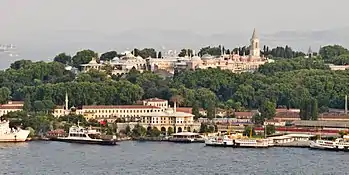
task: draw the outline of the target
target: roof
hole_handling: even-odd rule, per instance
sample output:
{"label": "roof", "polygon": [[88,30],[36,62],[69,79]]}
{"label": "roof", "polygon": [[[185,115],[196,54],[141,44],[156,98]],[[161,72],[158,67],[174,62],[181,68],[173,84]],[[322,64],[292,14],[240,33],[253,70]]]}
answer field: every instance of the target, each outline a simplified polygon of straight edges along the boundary
{"label": "roof", "polygon": [[234,112],[235,116],[252,116],[255,114],[252,112]]}
{"label": "roof", "polygon": [[256,29],[254,28],[252,36],[252,39],[256,39],[257,38]]}
{"label": "roof", "polygon": [[160,107],[152,106],[136,105],[84,105],[83,107],[82,105],[82,109],[161,109]]}
{"label": "roof", "polygon": [[149,98],[151,99],[146,99],[143,101],[150,102],[166,102],[167,100],[156,98]]}
{"label": "roof", "polygon": [[294,137],[305,137],[306,138],[313,137],[316,135],[302,134],[288,134],[285,136]]}
{"label": "roof", "polygon": [[303,120],[300,120],[292,122],[294,125],[299,126],[317,127],[331,127],[344,128],[348,128],[349,126],[349,122],[343,121],[313,121]]}
{"label": "roof", "polygon": [[12,106],[4,105],[0,105],[0,109],[21,109],[24,107],[22,106]]}
{"label": "roof", "polygon": [[165,111],[158,112],[154,112],[147,114],[146,114],[142,116],[158,117],[167,117],[165,116],[172,117],[193,117],[194,115],[190,113],[182,112],[174,111],[174,110],[170,108]]}

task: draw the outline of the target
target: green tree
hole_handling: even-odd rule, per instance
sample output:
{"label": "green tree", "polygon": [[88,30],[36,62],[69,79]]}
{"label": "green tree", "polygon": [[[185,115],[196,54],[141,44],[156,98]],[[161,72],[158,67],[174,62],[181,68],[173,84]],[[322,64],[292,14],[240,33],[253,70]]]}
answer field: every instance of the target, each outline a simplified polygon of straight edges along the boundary
{"label": "green tree", "polygon": [[7,87],[4,87],[0,88],[0,104],[4,104],[7,103],[10,98],[11,93],[10,89],[7,88]]}
{"label": "green tree", "polygon": [[67,53],[62,53],[58,54],[58,55],[54,57],[54,61],[57,62],[59,62],[63,64],[70,64],[71,62],[71,56],[66,54]]}
{"label": "green tree", "polygon": [[169,127],[167,133],[168,135],[172,135],[174,132],[172,127]]}
{"label": "green tree", "polygon": [[135,137],[139,137],[146,136],[147,130],[142,126],[138,124],[132,129],[132,136]]}
{"label": "green tree", "polygon": [[116,55],[118,55],[116,51],[109,51],[104,53],[103,53],[100,58],[100,60],[105,61],[109,61],[116,57],[118,56]]}
{"label": "green tree", "polygon": [[127,125],[125,129],[125,134],[128,136],[130,136],[132,133],[131,129],[129,125]]}
{"label": "green tree", "polygon": [[252,136],[250,135],[255,136],[256,136],[256,133],[254,128],[250,126],[245,126],[245,128],[243,134],[243,135],[248,136]]}
{"label": "green tree", "polygon": [[27,112],[31,111],[32,110],[32,106],[30,96],[28,93],[25,97],[24,102],[23,110]]}
{"label": "green tree", "polygon": [[331,62],[331,60],[338,56],[345,54],[349,54],[349,53],[348,49],[344,48],[343,46],[337,45],[326,45],[328,46],[321,47],[319,51],[319,53],[324,60]]}
{"label": "green tree", "polygon": [[252,122],[255,124],[259,125],[263,125],[265,120],[265,118],[263,118],[263,116],[257,113],[258,114],[254,114],[252,118]]}
{"label": "green tree", "polygon": [[188,56],[193,55],[193,50],[189,49],[182,49],[178,55],[180,57]]}
{"label": "green tree", "polygon": [[93,52],[95,51],[89,50],[83,50],[78,52],[77,52],[75,56],[72,58],[73,66],[79,68],[81,64],[85,64],[89,63],[92,59],[92,58],[96,58],[98,57],[97,53]]}
{"label": "green tree", "polygon": [[270,135],[275,133],[276,131],[275,126],[273,125],[269,125],[265,126],[266,128],[265,127],[266,133],[266,135]]}
{"label": "green tree", "polygon": [[215,118],[216,112],[215,114],[215,110],[216,106],[215,108],[215,103],[211,101],[210,101],[207,108],[207,118],[211,120],[214,118]]}
{"label": "green tree", "polygon": [[264,118],[269,119],[273,119],[275,117],[276,111],[276,104],[270,101],[264,101],[260,107],[259,110],[260,114],[261,112],[261,117]]}
{"label": "green tree", "polygon": [[194,103],[192,107],[192,114],[194,115],[194,119],[197,120],[200,116],[200,111],[199,106],[197,101],[194,101]]}
{"label": "green tree", "polygon": [[312,99],[312,103],[311,106],[312,104],[311,109],[311,120],[317,120],[318,118],[318,103],[316,99]]}

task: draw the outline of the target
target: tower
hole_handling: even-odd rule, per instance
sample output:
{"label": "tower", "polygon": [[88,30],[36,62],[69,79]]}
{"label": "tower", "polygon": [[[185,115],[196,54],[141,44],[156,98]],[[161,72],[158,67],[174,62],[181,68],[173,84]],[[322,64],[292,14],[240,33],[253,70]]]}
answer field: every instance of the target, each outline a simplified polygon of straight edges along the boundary
{"label": "tower", "polygon": [[252,35],[252,38],[250,40],[250,56],[255,57],[260,57],[260,45],[259,40],[256,33],[256,32],[255,28]]}
{"label": "tower", "polygon": [[309,47],[308,52],[308,58],[311,58],[313,56],[313,52],[311,48],[312,47]]}
{"label": "tower", "polygon": [[69,103],[68,99],[68,95],[66,91],[65,98],[65,111],[68,112],[68,101]]}

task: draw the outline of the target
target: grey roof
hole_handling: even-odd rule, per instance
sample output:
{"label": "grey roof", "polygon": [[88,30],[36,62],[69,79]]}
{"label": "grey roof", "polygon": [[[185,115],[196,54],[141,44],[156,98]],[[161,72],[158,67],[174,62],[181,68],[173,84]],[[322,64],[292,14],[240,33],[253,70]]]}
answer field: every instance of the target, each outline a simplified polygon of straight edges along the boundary
{"label": "grey roof", "polygon": [[332,127],[345,128],[349,127],[349,122],[341,121],[312,121],[304,120],[300,120],[298,121],[294,121],[293,124],[297,126],[301,126],[316,127]]}

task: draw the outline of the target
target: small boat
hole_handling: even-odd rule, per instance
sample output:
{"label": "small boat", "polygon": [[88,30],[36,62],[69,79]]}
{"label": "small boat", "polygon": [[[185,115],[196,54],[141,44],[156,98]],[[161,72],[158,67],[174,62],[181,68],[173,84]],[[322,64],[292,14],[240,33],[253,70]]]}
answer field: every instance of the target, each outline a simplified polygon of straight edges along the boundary
{"label": "small boat", "polygon": [[66,137],[57,137],[51,138],[51,140],[56,141],[67,142],[72,143],[89,144],[108,145],[117,145],[117,141],[116,136],[112,136],[114,137],[111,139],[103,139],[100,132],[98,132],[95,130],[83,128],[84,127],[79,126],[79,122],[78,121],[78,125],[70,127],[68,136]]}
{"label": "small boat", "polygon": [[203,137],[197,133],[187,132],[179,132],[181,133],[176,133],[172,135],[172,136],[168,138],[168,141],[172,142],[185,143],[204,143],[205,141]]}

